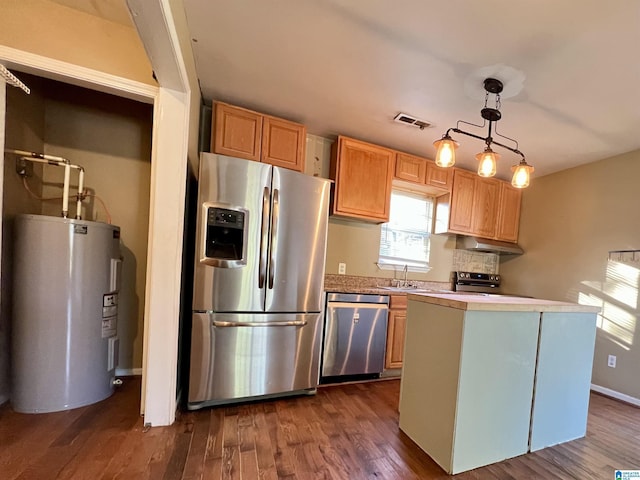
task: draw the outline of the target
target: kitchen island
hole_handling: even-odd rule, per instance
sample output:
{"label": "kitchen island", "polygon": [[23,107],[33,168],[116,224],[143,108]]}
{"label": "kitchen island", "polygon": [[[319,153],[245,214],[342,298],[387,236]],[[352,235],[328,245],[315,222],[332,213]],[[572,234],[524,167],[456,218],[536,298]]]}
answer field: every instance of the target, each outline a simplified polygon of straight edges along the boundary
{"label": "kitchen island", "polygon": [[451,475],[584,436],[586,428],[596,323],[597,307],[547,300],[495,295],[431,294],[408,294],[407,328],[400,400],[400,428],[444,469]]}

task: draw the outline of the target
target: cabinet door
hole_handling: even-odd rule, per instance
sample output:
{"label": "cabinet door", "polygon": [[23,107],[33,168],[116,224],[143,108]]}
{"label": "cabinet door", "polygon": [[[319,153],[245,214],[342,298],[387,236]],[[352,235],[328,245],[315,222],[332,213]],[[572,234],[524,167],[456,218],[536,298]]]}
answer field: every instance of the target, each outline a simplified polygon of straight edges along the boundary
{"label": "cabinet door", "polygon": [[482,237],[493,238],[496,236],[498,212],[500,195],[500,187],[501,181],[494,178],[488,178],[476,177],[476,183],[473,204],[473,210],[472,233]]}
{"label": "cabinet door", "polygon": [[258,161],[260,160],[260,154],[262,126],[262,115],[252,111],[222,103],[215,103],[215,114],[213,148],[214,153]]}
{"label": "cabinet door", "polygon": [[500,204],[497,231],[497,239],[507,241],[516,242],[518,237],[521,203],[521,189],[517,189],[505,182],[501,183]]}
{"label": "cabinet door", "polygon": [[476,177],[475,173],[462,170],[456,168],[454,175],[449,216],[449,230],[455,233],[472,233],[472,221],[474,205],[474,198],[476,183]]}
{"label": "cabinet door", "polygon": [[426,173],[425,184],[429,186],[449,191],[451,190],[453,182],[453,175],[454,169],[450,168],[443,168],[436,165],[434,161],[426,161]]}
{"label": "cabinet door", "polygon": [[273,117],[268,116],[264,116],[263,121],[262,146],[262,162],[302,172],[304,167],[304,152],[306,144],[306,129],[304,125]]}
{"label": "cabinet door", "polygon": [[382,223],[389,221],[391,185],[393,175],[394,157],[394,151],[379,146],[340,136],[332,154],[331,177],[335,182],[335,187],[332,208],[332,214],[337,215],[351,217]]}
{"label": "cabinet door", "polygon": [[424,184],[426,176],[427,164],[426,160],[422,158],[398,152],[396,157],[394,177],[403,180],[419,184]]}
{"label": "cabinet door", "polygon": [[385,364],[385,369],[401,368],[403,364],[404,343],[406,327],[406,309],[402,310],[389,310]]}

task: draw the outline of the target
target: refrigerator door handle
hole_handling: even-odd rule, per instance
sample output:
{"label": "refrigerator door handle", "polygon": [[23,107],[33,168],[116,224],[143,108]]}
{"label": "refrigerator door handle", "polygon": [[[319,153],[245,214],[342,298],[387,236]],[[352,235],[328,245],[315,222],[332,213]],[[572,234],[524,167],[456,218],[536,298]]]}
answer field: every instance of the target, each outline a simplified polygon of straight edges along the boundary
{"label": "refrigerator door handle", "polygon": [[259,263],[259,287],[260,289],[264,288],[266,275],[267,253],[268,232],[268,228],[270,209],[270,192],[268,187],[264,187],[263,193],[261,230],[260,239],[260,245],[259,250],[260,254]]}
{"label": "refrigerator door handle", "polygon": [[277,254],[277,242],[279,218],[280,203],[279,198],[279,189],[274,189],[273,194],[273,210],[271,230],[270,252],[269,271],[268,288],[273,290],[275,271],[275,261]]}
{"label": "refrigerator door handle", "polygon": [[256,322],[238,322],[222,321],[214,320],[211,324],[215,327],[271,327],[302,326],[307,326],[307,320],[287,321]]}

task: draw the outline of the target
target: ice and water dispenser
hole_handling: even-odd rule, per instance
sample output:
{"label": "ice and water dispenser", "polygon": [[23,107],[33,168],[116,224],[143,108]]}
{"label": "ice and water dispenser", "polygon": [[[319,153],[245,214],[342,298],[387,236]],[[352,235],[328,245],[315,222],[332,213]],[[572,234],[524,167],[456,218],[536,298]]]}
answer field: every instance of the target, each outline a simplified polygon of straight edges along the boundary
{"label": "ice and water dispenser", "polygon": [[203,254],[199,262],[212,266],[226,268],[234,268],[246,265],[246,230],[248,213],[245,209],[224,207],[206,203],[202,206],[206,211],[206,225],[204,229],[204,243]]}

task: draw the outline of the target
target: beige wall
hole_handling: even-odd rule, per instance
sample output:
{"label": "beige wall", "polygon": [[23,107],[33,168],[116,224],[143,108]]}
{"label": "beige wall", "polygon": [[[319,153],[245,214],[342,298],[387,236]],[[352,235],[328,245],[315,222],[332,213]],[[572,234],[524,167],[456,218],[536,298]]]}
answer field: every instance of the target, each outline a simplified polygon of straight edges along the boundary
{"label": "beige wall", "polygon": [[[640,399],[640,378],[637,373],[640,362],[640,334],[638,320],[640,261],[615,262],[607,260],[611,250],[640,249],[640,151],[636,151],[536,179],[524,193],[519,241],[526,253],[522,256],[503,261],[501,268],[506,290],[539,297],[597,304],[604,308],[597,335],[592,383]],[[609,354],[617,355],[617,365],[615,369],[607,367],[607,358]]]}
{"label": "beige wall", "polygon": [[[118,334],[120,341],[119,368],[128,369],[142,367],[143,325],[150,193],[152,106],[80,88],[51,82],[46,94],[45,135],[45,153],[64,157],[85,168],[85,187],[104,201],[112,217],[112,223],[121,227],[121,253],[124,257],[122,285],[120,296]],[[44,170],[44,197],[60,195],[64,169],[51,167]],[[96,200],[87,200],[83,218],[105,222],[106,218],[105,210]],[[42,214],[59,215],[61,202],[45,202]],[[72,173],[72,185],[77,187],[77,175]],[[75,203],[70,204],[70,213],[75,215]]]}
{"label": "beige wall", "polygon": [[[13,241],[12,222],[15,215],[27,213],[40,213],[40,202],[30,198],[22,186],[21,179],[16,173],[16,157],[12,155],[5,155],[3,176],[2,229],[2,253],[0,327],[0,399],[8,398],[10,391],[9,374],[11,309]],[[5,148],[9,148],[42,151],[44,143],[44,98],[38,81],[33,81],[31,96],[16,88],[7,87],[6,92],[5,139]],[[37,178],[42,178],[42,166],[35,166],[33,172]],[[35,193],[41,193],[38,188]]]}
{"label": "beige wall", "polygon": [[0,32],[0,45],[2,45],[111,74],[153,85],[157,85],[152,76],[152,69],[136,30],[131,26],[106,20],[90,14],[47,0],[3,0],[0,4],[0,17],[2,21]]}
{"label": "beige wall", "polygon": [[[326,274],[338,274],[338,263],[346,263],[346,274],[351,275],[390,278],[402,278],[401,268],[397,272],[379,269],[376,264],[378,260],[380,237],[380,226],[357,221],[352,221],[330,218],[328,234],[326,269]],[[438,281],[449,282],[455,246],[455,237],[444,235],[431,235],[430,263],[431,269],[428,273],[409,272],[408,277],[411,280]]]}

